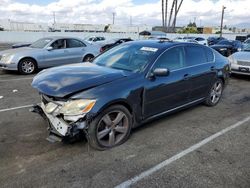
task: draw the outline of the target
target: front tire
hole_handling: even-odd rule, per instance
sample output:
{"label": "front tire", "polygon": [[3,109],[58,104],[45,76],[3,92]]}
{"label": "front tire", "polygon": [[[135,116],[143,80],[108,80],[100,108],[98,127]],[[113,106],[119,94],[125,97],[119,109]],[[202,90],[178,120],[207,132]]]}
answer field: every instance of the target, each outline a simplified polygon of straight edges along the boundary
{"label": "front tire", "polygon": [[95,149],[102,150],[108,149],[119,145],[125,142],[129,137],[132,125],[132,117],[128,109],[123,106],[119,105],[114,105],[106,109],[102,112],[90,123],[88,131],[89,142],[91,146],[95,148]]}
{"label": "front tire", "polygon": [[24,74],[26,75],[35,73],[37,69],[37,65],[35,61],[33,59],[29,58],[24,58],[26,59],[22,59],[19,63],[18,65],[18,69],[19,73]]}
{"label": "front tire", "polygon": [[213,106],[217,105],[221,98],[223,90],[223,81],[221,79],[217,79],[211,88],[207,97],[205,101],[205,105],[209,106]]}

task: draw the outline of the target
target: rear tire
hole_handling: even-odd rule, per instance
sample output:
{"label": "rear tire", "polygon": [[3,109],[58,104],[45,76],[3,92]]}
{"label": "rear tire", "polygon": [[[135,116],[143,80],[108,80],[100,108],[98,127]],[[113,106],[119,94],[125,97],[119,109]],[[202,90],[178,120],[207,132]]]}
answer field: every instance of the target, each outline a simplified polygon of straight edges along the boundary
{"label": "rear tire", "polygon": [[221,98],[223,91],[223,85],[224,85],[222,80],[221,79],[217,79],[212,86],[206,99],[204,103],[205,103],[205,105],[209,106],[213,106],[217,105]]}
{"label": "rear tire", "polygon": [[91,62],[93,60],[94,56],[90,54],[86,55],[83,59],[83,62]]}
{"label": "rear tire", "polygon": [[30,58],[24,58],[26,59],[22,59],[18,64],[18,70],[20,74],[22,74],[26,75],[35,73],[37,70],[37,63],[35,62],[36,61]]}
{"label": "rear tire", "polygon": [[102,112],[90,123],[89,128],[87,131],[88,133],[88,139],[91,146],[96,149],[101,150],[105,150],[120,145],[126,141],[129,137],[132,125],[132,117],[128,109],[123,106],[119,105],[115,105],[109,107]]}

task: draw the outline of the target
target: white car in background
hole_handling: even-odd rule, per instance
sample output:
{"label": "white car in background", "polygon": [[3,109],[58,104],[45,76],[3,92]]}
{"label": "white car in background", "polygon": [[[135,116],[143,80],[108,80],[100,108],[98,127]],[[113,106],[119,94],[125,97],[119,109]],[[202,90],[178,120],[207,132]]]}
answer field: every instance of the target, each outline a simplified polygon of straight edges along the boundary
{"label": "white car in background", "polygon": [[235,74],[250,75],[250,44],[246,46],[245,46],[242,51],[237,52],[233,54],[228,57],[230,63],[231,69],[231,73]]}
{"label": "white car in background", "polygon": [[184,39],[188,40],[186,39],[191,40],[195,40],[200,44],[208,46],[208,43],[206,39],[202,37],[183,37],[183,39]]}
{"label": "white car in background", "polygon": [[101,36],[88,36],[90,37],[85,37],[87,38],[83,39],[92,44],[93,43],[102,43],[106,41],[106,38]]}
{"label": "white car in background", "polygon": [[197,43],[199,42],[193,39],[184,39],[180,37],[176,38],[175,37],[174,41],[179,42],[186,42],[199,44]]}

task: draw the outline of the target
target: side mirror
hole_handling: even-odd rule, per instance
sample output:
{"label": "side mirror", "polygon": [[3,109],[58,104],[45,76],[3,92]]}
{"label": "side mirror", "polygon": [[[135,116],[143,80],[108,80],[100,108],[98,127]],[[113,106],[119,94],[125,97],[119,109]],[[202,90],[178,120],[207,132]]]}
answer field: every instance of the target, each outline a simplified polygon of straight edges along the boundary
{"label": "side mirror", "polygon": [[168,76],[169,74],[169,70],[166,68],[157,68],[155,69],[154,69],[152,73],[154,77],[155,76]]}
{"label": "side mirror", "polygon": [[52,49],[54,48],[50,46],[46,48],[48,51],[54,50]]}

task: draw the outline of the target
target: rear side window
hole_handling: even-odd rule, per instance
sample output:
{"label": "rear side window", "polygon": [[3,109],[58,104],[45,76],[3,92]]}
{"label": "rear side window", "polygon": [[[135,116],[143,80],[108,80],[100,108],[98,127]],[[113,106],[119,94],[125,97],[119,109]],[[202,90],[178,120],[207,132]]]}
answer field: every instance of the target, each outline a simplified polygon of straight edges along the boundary
{"label": "rear side window", "polygon": [[195,46],[187,46],[186,48],[185,46],[186,52],[186,60],[187,66],[199,65],[200,64],[205,63],[207,62],[207,58],[206,53],[203,47]]}
{"label": "rear side window", "polygon": [[85,44],[78,40],[72,39],[67,39],[67,48],[75,48],[87,46]]}
{"label": "rear side window", "polygon": [[66,47],[66,43],[65,39],[61,39],[57,40],[50,45],[54,48],[52,49],[64,49]]}
{"label": "rear side window", "polygon": [[166,68],[170,70],[174,70],[179,69],[185,67],[184,54],[184,48],[182,47],[175,47],[168,50],[161,55],[157,61],[154,68]]}
{"label": "rear side window", "polygon": [[213,62],[214,60],[214,55],[211,49],[207,48],[204,48],[204,49],[206,53],[207,58],[207,62]]}

